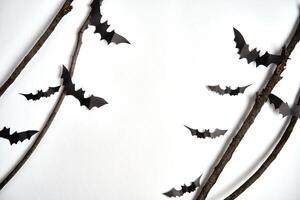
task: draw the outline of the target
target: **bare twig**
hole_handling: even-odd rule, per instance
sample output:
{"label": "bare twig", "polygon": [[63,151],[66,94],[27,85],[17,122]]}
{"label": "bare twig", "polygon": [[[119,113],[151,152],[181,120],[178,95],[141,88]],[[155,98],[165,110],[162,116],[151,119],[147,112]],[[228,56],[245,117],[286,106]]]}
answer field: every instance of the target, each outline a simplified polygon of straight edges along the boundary
{"label": "bare twig", "polygon": [[242,125],[233,138],[231,142],[227,148],[225,152],[213,170],[196,199],[199,200],[204,200],[207,196],[209,192],[216,182],[218,178],[227,164],[231,158],[234,152],[243,138],[249,128],[253,123],[256,117],[260,111],[262,107],[267,100],[269,95],[275,86],[281,79],[281,73],[284,71],[287,59],[290,55],[293,50],[300,39],[300,24],[298,24],[297,28],[293,36],[286,49],[286,59],[282,60],[284,61],[277,66],[267,84],[262,91],[257,93],[254,105],[248,114]]}
{"label": "bare twig", "polygon": [[[43,127],[41,129],[38,136],[37,135],[36,139],[32,145],[23,157],[14,168],[6,177],[0,184],[0,190],[6,185],[21,168],[32,154],[40,142],[50,126],[54,119],[64,99],[65,95],[65,94],[62,89],[59,96],[57,101],[53,109],[48,118],[45,122]],[[71,58],[71,63],[69,69],[70,75],[72,76],[73,75],[77,59],[82,43],[82,38],[84,30],[88,27],[89,18],[88,16],[80,28],[78,32],[77,39],[73,54]]]}
{"label": "bare twig", "polygon": [[72,10],[72,8],[71,4],[74,0],[65,0],[65,2],[51,23],[43,34],[39,39],[34,45],[28,53],[17,66],[9,77],[0,88],[0,98],[9,87],[16,79],[25,67],[38,51],[43,45],[44,43],[55,29],[57,25],[64,16]]}
{"label": "bare twig", "polygon": [[[257,180],[265,171],[271,164],[276,158],[277,156],[280,152],[289,138],[291,134],[298,119],[298,118],[294,116],[292,117],[291,117],[288,125],[285,131],[281,137],[281,138],[270,155],[268,157],[263,163],[257,171],[243,184],[231,194],[227,197],[226,196],[225,200],[232,200],[236,198],[241,194]],[[297,103],[298,106],[300,103],[300,96]]]}

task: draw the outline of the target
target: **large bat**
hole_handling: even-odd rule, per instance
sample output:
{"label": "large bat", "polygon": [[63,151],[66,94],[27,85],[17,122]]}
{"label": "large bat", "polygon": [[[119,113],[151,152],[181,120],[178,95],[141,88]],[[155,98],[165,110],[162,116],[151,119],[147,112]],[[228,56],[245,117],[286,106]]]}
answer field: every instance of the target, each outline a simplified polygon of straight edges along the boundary
{"label": "large bat", "polygon": [[21,92],[21,95],[26,96],[24,97],[28,100],[32,100],[34,101],[38,100],[43,97],[48,97],[54,94],[59,91],[60,86],[56,86],[58,87],[49,87],[47,91],[43,92],[42,90],[37,90],[39,91],[35,94],[32,93],[28,94],[22,94]]}
{"label": "large bat", "polygon": [[33,130],[29,130],[22,132],[14,132],[14,133],[10,135],[10,128],[8,128],[4,127],[0,132],[0,137],[4,138],[5,139],[9,140],[10,144],[17,144],[19,141],[22,142],[26,139],[30,140],[31,137],[39,131]]}
{"label": "large bat", "polygon": [[197,129],[193,129],[185,125],[185,127],[189,129],[191,133],[192,136],[197,136],[199,138],[204,138],[208,137],[211,138],[215,138],[223,135],[228,131],[226,130],[215,129],[215,131],[211,132],[207,129],[206,129],[202,132],[201,132]]}
{"label": "large bat", "polygon": [[238,87],[235,89],[230,89],[232,88],[228,86],[227,85],[225,89],[223,89],[218,85],[211,86],[207,86],[210,90],[215,92],[221,95],[228,94],[231,96],[234,96],[239,94],[241,93],[242,95],[245,91],[251,84],[243,87]]}
{"label": "large bat", "polygon": [[180,190],[175,190],[177,189],[173,188],[167,192],[164,193],[162,193],[168,197],[178,197],[183,195],[184,194],[188,192],[188,193],[192,192],[196,190],[196,188],[200,186],[200,180],[202,175],[199,177],[193,182],[188,186],[187,187],[184,183],[184,185],[182,185]]}
{"label": "large bat", "polygon": [[91,10],[89,18],[89,24],[94,26],[96,27],[95,32],[95,33],[99,33],[101,36],[101,40],[104,39],[109,44],[112,42],[116,44],[122,43],[126,43],[130,44],[130,43],[127,39],[122,36],[118,34],[113,30],[114,31],[108,32],[107,30],[109,27],[108,22],[106,21],[103,23],[101,23],[102,16],[100,7],[101,7],[103,0],[93,0],[93,1],[90,6],[91,6]]}
{"label": "large bat", "polygon": [[272,103],[277,111],[278,108],[279,114],[280,114],[284,115],[283,116],[283,117],[290,116],[292,113],[290,108],[287,103],[283,102],[280,98],[273,94],[270,94],[268,98],[271,105]]}
{"label": "large bat", "polygon": [[90,97],[85,98],[84,95],[85,91],[84,91],[80,88],[79,90],[75,90],[75,84],[72,82],[70,74],[68,70],[64,65],[61,77],[63,79],[64,91],[66,95],[71,95],[77,99],[80,103],[81,106],[86,106],[89,110],[93,108],[94,107],[98,107],[98,108],[108,103],[102,98],[91,95]]}
{"label": "large bat", "polygon": [[234,36],[234,40],[236,43],[236,47],[238,50],[238,54],[240,55],[240,59],[245,58],[246,58],[247,62],[250,63],[254,61],[255,63],[256,61],[256,67],[260,66],[258,65],[263,65],[266,67],[267,67],[271,64],[276,64],[276,65],[280,64],[283,60],[285,55],[285,48],[283,48],[281,55],[276,55],[270,54],[267,52],[262,56],[259,55],[260,51],[256,51],[258,50],[256,48],[251,51],[249,50],[249,46],[244,39],[242,35],[237,29],[233,28],[235,37]]}

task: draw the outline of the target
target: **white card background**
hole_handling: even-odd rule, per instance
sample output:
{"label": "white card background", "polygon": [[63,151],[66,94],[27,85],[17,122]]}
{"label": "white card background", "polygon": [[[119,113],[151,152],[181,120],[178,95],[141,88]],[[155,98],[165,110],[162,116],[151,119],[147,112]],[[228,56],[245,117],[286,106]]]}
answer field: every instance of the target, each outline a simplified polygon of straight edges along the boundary
{"label": "white card background", "polygon": [[[27,199],[34,200],[79,200],[83,199],[90,200],[100,199],[111,200],[123,199],[130,200],[168,200],[162,193],[173,187],[179,189],[182,184],[188,184],[202,174],[204,178],[238,126],[245,112],[252,104],[255,93],[270,75],[273,68],[255,67],[254,63],[248,65],[245,59],[239,61],[233,38],[233,25],[243,34],[250,47],[273,53],[280,49],[289,35],[298,17],[298,1],[294,0],[213,1],[179,0],[111,0],[103,2],[102,13],[116,32],[126,37],[132,44],[108,45],[97,34],[93,34],[94,27],[90,27],[84,34],[83,43],[73,79],[77,86],[92,94],[105,98],[110,104],[89,111],[83,107],[73,97],[66,97],[60,110],[46,135],[28,162],[0,193],[0,199],[9,200]],[[89,1],[75,0],[72,12],[65,16],[48,40],[19,77],[0,99],[0,127],[6,126],[18,131],[33,129],[39,130],[57,99],[57,95],[36,102],[28,101],[17,93],[28,93],[59,84],[62,63],[68,66],[76,37],[76,31],[89,11]],[[1,84],[41,34],[59,8],[63,0],[40,1],[36,0],[17,1],[1,0],[0,11],[0,78]],[[270,105],[266,104],[247,134],[207,199],[222,199],[231,192],[256,170],[275,144],[286,121],[274,111]],[[300,139],[298,123],[291,137],[277,159],[261,178],[238,199],[256,199],[295,200],[300,198],[299,183],[300,158],[299,153]],[[292,105],[300,87],[300,45],[292,54],[283,78],[273,92]],[[7,140],[0,140],[0,179],[4,177],[33,142],[35,136],[31,140],[11,146]],[[206,85],[239,86],[253,84],[244,95],[234,97],[218,95],[207,90]],[[192,137],[184,125],[201,129],[209,128],[230,129],[224,137],[203,140]],[[179,199],[192,200],[195,194],[187,194]]]}

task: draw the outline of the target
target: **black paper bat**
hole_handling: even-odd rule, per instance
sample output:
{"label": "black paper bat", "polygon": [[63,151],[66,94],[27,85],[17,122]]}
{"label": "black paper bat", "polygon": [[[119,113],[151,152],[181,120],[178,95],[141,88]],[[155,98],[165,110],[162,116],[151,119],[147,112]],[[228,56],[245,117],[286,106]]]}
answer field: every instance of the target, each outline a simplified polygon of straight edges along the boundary
{"label": "black paper bat", "polygon": [[109,26],[107,21],[106,21],[103,23],[101,23],[102,16],[100,7],[101,7],[103,0],[93,0],[93,1],[90,6],[91,8],[89,23],[89,24],[94,26],[96,27],[95,32],[95,33],[99,33],[101,36],[101,40],[103,39],[107,41],[108,45],[109,44],[112,42],[116,44],[122,43],[126,43],[130,44],[130,43],[127,39],[120,35],[115,32],[114,30],[110,32],[107,31],[110,25]]}
{"label": "black paper bat", "polygon": [[242,35],[237,29],[233,28],[235,37],[234,40],[236,43],[236,48],[238,48],[238,54],[240,55],[240,59],[245,58],[246,58],[247,62],[250,63],[254,61],[256,62],[256,67],[260,66],[258,65],[263,65],[266,67],[267,67],[271,64],[275,64],[277,65],[281,63],[283,61],[284,57],[284,49],[286,48],[283,48],[281,55],[276,55],[270,54],[267,52],[262,56],[259,55],[260,51],[256,51],[258,50],[256,48],[251,51],[249,50],[249,46],[244,39]]}
{"label": "black paper bat", "polygon": [[283,102],[280,98],[273,94],[270,94],[268,98],[270,103],[273,104],[276,110],[278,109],[279,113],[283,115],[283,117],[290,116],[291,114],[291,110],[287,103]]}
{"label": "black paper bat", "polygon": [[196,190],[196,188],[200,186],[200,180],[202,175],[199,177],[193,182],[188,186],[185,185],[185,184],[181,186],[181,190],[177,190],[174,188],[173,188],[167,192],[163,193],[165,195],[169,197],[177,197],[181,196],[186,193],[188,192],[188,193],[192,192]]}
{"label": "black paper bat", "polygon": [[56,86],[58,87],[49,87],[47,91],[43,92],[42,90],[37,90],[39,91],[35,94],[29,93],[31,94],[22,94],[21,92],[21,95],[26,96],[24,97],[28,100],[32,100],[34,101],[38,100],[43,97],[48,97],[54,94],[59,91],[60,86]]}
{"label": "black paper bat", "polygon": [[10,144],[17,144],[19,141],[22,142],[26,139],[30,140],[31,137],[39,131],[32,130],[28,130],[23,132],[14,132],[14,133],[10,135],[10,128],[8,128],[4,127],[0,132],[0,137],[4,138],[8,140],[9,140]]}
{"label": "black paper bat", "polygon": [[207,129],[206,129],[202,132],[201,132],[197,129],[193,129],[185,125],[185,127],[189,129],[191,133],[192,136],[197,136],[199,138],[204,138],[208,137],[211,138],[215,138],[225,134],[228,131],[226,130],[215,129],[215,131],[211,132]]}
{"label": "black paper bat", "polygon": [[68,70],[64,65],[61,77],[63,79],[64,91],[66,95],[71,95],[77,99],[78,100],[79,100],[81,106],[86,106],[89,110],[93,108],[94,107],[98,107],[98,108],[108,103],[102,98],[91,95],[90,97],[86,98],[84,96],[85,91],[84,91],[80,88],[79,90],[75,90],[75,84],[72,83],[71,77]]}
{"label": "black paper bat", "polygon": [[221,95],[228,94],[231,96],[234,96],[239,94],[241,93],[242,95],[245,91],[251,84],[243,87],[238,87],[235,89],[231,89],[231,87],[226,86],[226,89],[225,90],[221,89],[222,88],[218,85],[212,86],[207,86],[210,90],[215,92]]}

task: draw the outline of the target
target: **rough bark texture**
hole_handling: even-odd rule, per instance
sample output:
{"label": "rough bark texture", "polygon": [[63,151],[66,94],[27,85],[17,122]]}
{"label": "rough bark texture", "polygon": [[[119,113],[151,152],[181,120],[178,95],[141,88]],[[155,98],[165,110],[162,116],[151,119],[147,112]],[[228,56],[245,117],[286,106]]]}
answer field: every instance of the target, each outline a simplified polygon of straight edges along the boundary
{"label": "rough bark texture", "polygon": [[[270,155],[268,157],[263,163],[257,171],[243,184],[231,194],[227,197],[226,196],[225,200],[232,200],[236,198],[241,194],[257,180],[265,171],[271,164],[276,158],[277,156],[280,152],[289,138],[291,134],[298,119],[298,118],[294,116],[292,117],[291,117],[290,121],[286,129],[281,138]],[[299,105],[300,103],[300,96],[297,104]]]}
{"label": "rough bark texture", "polygon": [[[32,145],[22,158],[8,175],[1,181],[0,186],[0,191],[6,185],[21,168],[32,154],[44,136],[54,119],[64,99],[65,95],[65,94],[62,89],[59,96],[57,101],[53,109],[48,118],[45,122],[38,135]],[[81,27],[78,32],[77,39],[73,54],[71,58],[71,63],[69,69],[69,71],[72,78],[76,64],[77,59],[82,43],[82,38],[84,30],[87,28],[88,24],[88,18],[87,18]]]}
{"label": "rough bark texture", "polygon": [[34,45],[28,53],[17,66],[9,77],[0,88],[0,97],[2,96],[9,87],[16,79],[25,67],[34,56],[39,50],[40,49],[51,34],[53,32],[57,25],[64,16],[72,10],[72,8],[71,4],[74,0],[66,0],[62,7],[61,7],[59,11],[46,30],[39,39]]}
{"label": "rough bark texture", "polygon": [[[282,63],[277,66],[270,79],[264,89],[256,95],[255,103],[238,131],[225,151],[225,152],[213,170],[207,181],[204,185],[198,196],[197,195],[196,200],[202,200],[206,199],[207,195],[218,179],[224,168],[231,158],[234,152],[243,138],[249,128],[253,123],[256,117],[260,111],[262,107],[267,100],[269,95],[276,84],[280,81],[281,77],[281,73],[284,71],[287,59],[284,59]],[[288,59],[291,53],[294,49],[300,38],[300,25],[299,23],[294,34],[286,49],[286,55]]]}

